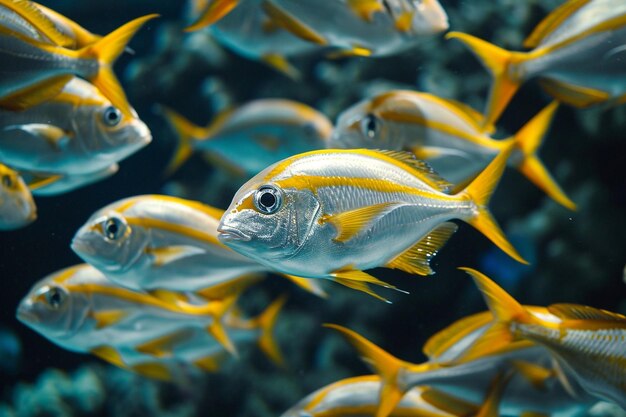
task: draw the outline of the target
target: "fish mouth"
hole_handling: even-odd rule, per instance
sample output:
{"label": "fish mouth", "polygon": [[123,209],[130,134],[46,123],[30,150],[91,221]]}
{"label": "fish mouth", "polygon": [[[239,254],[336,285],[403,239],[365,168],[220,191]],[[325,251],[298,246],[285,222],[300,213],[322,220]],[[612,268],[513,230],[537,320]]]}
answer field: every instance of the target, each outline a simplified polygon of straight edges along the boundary
{"label": "fish mouth", "polygon": [[242,241],[246,242],[251,240],[251,237],[247,235],[239,230],[225,226],[220,225],[217,230],[219,232],[218,239],[223,242],[236,241]]}
{"label": "fish mouth", "polygon": [[23,323],[37,323],[40,321],[39,320],[38,316],[28,309],[24,307],[20,306],[17,311],[16,314],[16,318]]}

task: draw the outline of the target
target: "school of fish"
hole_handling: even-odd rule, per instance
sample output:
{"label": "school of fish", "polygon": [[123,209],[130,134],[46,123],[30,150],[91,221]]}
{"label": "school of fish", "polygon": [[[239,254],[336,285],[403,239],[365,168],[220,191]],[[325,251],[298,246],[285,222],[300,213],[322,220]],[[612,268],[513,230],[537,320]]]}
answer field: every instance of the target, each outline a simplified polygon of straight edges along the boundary
{"label": "school of fish", "polygon": [[[538,155],[558,106],[618,105],[626,101],[626,2],[611,0],[567,0],[540,23],[523,44],[529,52],[511,52],[466,33],[450,32],[445,37],[464,43],[494,77],[484,115],[461,102],[420,91],[390,90],[346,107],[334,125],[325,114],[305,104],[285,99],[260,99],[221,111],[204,127],[162,104],[158,109],[179,140],[165,172],[169,176],[197,151],[241,186],[225,209],[168,195],[138,195],[111,202],[88,217],[72,238],[70,249],[85,262],[52,273],[35,283],[17,307],[17,319],[49,340],[70,351],[91,354],[121,368],[155,379],[181,382],[189,372],[216,372],[245,345],[255,345],[280,368],[287,364],[273,330],[288,296],[276,297],[257,317],[249,317],[239,304],[242,294],[271,274],[321,298],[331,297],[338,284],[390,303],[384,291],[406,291],[376,277],[373,268],[396,269],[412,275],[434,275],[431,261],[459,228],[454,219],[468,223],[514,261],[528,263],[506,236],[488,207],[507,166],[514,168],[566,210],[576,210],[576,204],[555,180]],[[430,338],[422,349],[428,360],[418,364],[398,359],[357,333],[338,324],[325,324],[345,338],[376,374],[345,379],[319,389],[285,412],[282,417],[363,416],[578,416],[602,399],[626,409],[626,316],[565,301],[545,307],[522,305],[481,272],[460,266],[474,281],[490,310],[459,319]],[[34,197],[59,195],[115,175],[120,162],[152,142],[152,133],[133,108],[111,68],[138,30],[159,15],[149,14],[126,23],[104,36],[96,35],[61,14],[29,0],[0,0],[0,231],[24,228],[37,219]],[[248,59],[261,61],[296,81],[302,79],[301,71],[288,58],[315,54],[324,58],[381,57],[399,53],[450,28],[445,10],[436,0],[190,0],[193,22],[181,31],[206,31],[223,46]],[[495,125],[522,84],[534,77],[554,101],[539,110],[517,133],[497,139]]]}

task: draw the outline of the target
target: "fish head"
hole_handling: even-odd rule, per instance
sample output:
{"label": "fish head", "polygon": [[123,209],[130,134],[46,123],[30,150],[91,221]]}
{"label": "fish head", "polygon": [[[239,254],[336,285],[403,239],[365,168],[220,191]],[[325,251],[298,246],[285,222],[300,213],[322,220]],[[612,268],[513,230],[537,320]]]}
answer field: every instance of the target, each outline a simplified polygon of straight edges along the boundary
{"label": "fish head", "polygon": [[223,216],[218,227],[220,241],[234,250],[242,254],[266,264],[273,264],[281,260],[294,256],[309,238],[320,213],[320,204],[315,195],[309,190],[296,187],[284,188],[273,182],[266,180],[267,173],[274,168],[276,163],[260,173],[241,187]]}
{"label": "fish head", "polygon": [[26,225],[34,221],[37,217],[36,207],[31,192],[20,175],[15,171],[1,164],[0,165],[0,230],[9,230],[18,228]]}
{"label": "fish head", "polygon": [[75,335],[80,329],[91,309],[89,299],[81,292],[70,292],[62,282],[57,282],[58,274],[53,274],[38,282],[21,301],[18,307],[16,315],[18,320],[51,340],[61,340],[68,339]]}
{"label": "fish head", "polygon": [[364,100],[343,111],[338,117],[335,129],[329,143],[329,148],[348,149],[356,149],[360,148],[375,149],[391,149],[389,146],[389,127],[384,118],[379,115],[371,100]]}
{"label": "fish head", "polygon": [[409,32],[417,35],[423,35],[436,34],[445,31],[449,28],[448,16],[438,0],[408,0],[412,4],[415,10],[412,14],[411,26],[410,26]]}
{"label": "fish head", "polygon": [[85,261],[92,265],[106,275],[111,274],[123,274],[141,264],[141,260],[148,257],[146,252],[150,239],[149,229],[144,229],[140,225],[130,224],[129,220],[121,213],[109,206],[93,214],[88,220],[75,234],[71,244],[72,250]]}

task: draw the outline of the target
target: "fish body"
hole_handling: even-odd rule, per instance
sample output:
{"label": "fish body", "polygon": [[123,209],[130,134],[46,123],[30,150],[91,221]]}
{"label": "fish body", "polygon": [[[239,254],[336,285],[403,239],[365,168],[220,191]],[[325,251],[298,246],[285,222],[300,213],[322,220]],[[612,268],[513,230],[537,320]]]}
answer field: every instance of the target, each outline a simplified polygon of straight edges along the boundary
{"label": "fish body", "polygon": [[0,230],[11,230],[23,227],[33,222],[37,217],[37,210],[31,193],[28,187],[20,175],[15,171],[4,165],[0,164]]}
{"label": "fish body", "polygon": [[572,376],[582,388],[590,394],[602,399],[613,402],[626,409],[626,316],[586,306],[570,304],[556,304],[549,306],[548,311],[558,320],[546,320],[531,314],[508,294],[487,277],[479,272],[468,268],[461,268],[470,274],[481,291],[490,309],[501,324],[493,337],[508,340],[515,338],[527,339],[545,347],[555,356],[565,371]]}
{"label": "fish body", "polygon": [[[330,279],[344,284],[381,283],[361,270],[385,266],[423,275],[433,273],[427,262],[457,229],[448,220],[458,218],[476,225],[474,219],[485,215],[484,205],[505,165],[510,149],[500,154],[467,190],[450,195],[449,184],[442,180],[427,166],[410,154],[367,150],[326,150],[309,152],[286,159],[267,168],[241,187],[223,216],[218,229],[221,241],[238,252],[285,273],[303,277]],[[496,228],[477,226],[515,259],[522,260],[497,229],[498,239],[492,233]],[[478,192],[482,196],[473,200],[471,190],[481,189],[488,182],[490,191]]]}
{"label": "fish body", "polygon": [[621,103],[626,93],[624,49],[620,46],[626,41],[626,4],[608,0],[570,0],[546,17],[525,42],[524,46],[534,48],[529,52],[509,52],[467,34],[451,33],[450,37],[459,39],[469,47],[479,58],[494,77],[484,123],[493,123],[505,109],[507,104],[520,86],[529,79],[538,78],[546,91],[558,100],[577,107],[586,107],[601,103]]}
{"label": "fish body", "polygon": [[64,46],[71,49],[79,49],[94,44],[103,37],[92,33],[75,22],[57,12],[38,3],[33,3],[52,22],[57,30],[68,38],[70,40]]}
{"label": "fish body", "polygon": [[177,168],[184,160],[191,149],[210,153],[236,170],[240,171],[248,177],[254,175],[273,163],[293,155],[307,151],[325,148],[333,129],[332,124],[325,115],[304,104],[289,100],[271,99],[263,99],[253,101],[240,107],[217,116],[215,120],[205,128],[196,126],[171,110],[166,111],[167,118],[178,134],[180,143],[178,151],[169,168],[170,172]]}
{"label": "fish body", "polygon": [[[438,174],[455,184],[465,184],[473,178],[500,152],[513,141],[517,147],[508,164],[515,167],[549,195],[567,208],[574,209],[575,205],[563,192],[545,168],[536,153],[557,107],[557,103],[552,103],[530,121],[516,135],[504,140],[493,139],[481,126],[483,117],[470,107],[456,101],[445,99],[426,93],[403,90],[397,90],[384,93],[358,103],[343,112],[339,117],[329,147],[338,148],[358,148],[403,150],[413,152],[418,158],[426,160]],[[492,132],[496,127],[490,126],[488,130]]]}
{"label": "fish body", "polygon": [[119,169],[119,165],[115,163],[101,170],[85,174],[61,175],[57,175],[44,173],[24,172],[19,173],[26,178],[33,195],[38,196],[54,196],[67,193],[105,179],[115,174]]}
{"label": "fish body", "polygon": [[[85,263],[53,273],[35,284],[19,305],[17,312],[18,319],[48,339],[66,349],[77,352],[97,352],[107,346],[132,349],[186,328],[200,328],[217,337],[225,333],[220,320],[232,304],[232,300],[225,300],[202,304],[193,304],[180,300],[176,303],[168,303],[147,294],[126,289],[109,280],[96,269]],[[229,339],[225,337],[219,341],[225,343]]]}
{"label": "fish body", "polygon": [[150,131],[133,110],[131,116],[126,116],[109,101],[97,88],[86,81],[74,78],[66,84],[61,93],[45,103],[39,104],[23,111],[0,110],[0,160],[18,170],[38,172],[46,172],[50,174],[73,175],[90,174],[108,169],[113,164],[130,155],[148,144],[152,139]]}

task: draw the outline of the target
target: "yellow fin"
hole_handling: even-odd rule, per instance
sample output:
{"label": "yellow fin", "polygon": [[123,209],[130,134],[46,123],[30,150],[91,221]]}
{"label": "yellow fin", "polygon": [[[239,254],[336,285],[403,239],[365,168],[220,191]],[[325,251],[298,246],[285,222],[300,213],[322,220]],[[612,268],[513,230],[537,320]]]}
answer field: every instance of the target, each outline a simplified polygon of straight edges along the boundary
{"label": "yellow fin", "polygon": [[446,35],[446,39],[457,39],[466,45],[481,61],[487,70],[491,73],[493,80],[489,96],[485,118],[483,119],[482,126],[484,130],[495,123],[503,112],[510,101],[519,88],[523,80],[513,77],[515,66],[527,59],[527,55],[523,53],[511,52],[503,49],[471,35],[457,32],[451,32]]}
{"label": "yellow fin", "polygon": [[96,356],[112,364],[121,368],[127,369],[127,367],[123,360],[121,355],[116,349],[111,346],[104,345],[91,349],[91,353]]}
{"label": "yellow fin", "polygon": [[193,364],[200,369],[210,373],[217,372],[220,368],[222,362],[226,359],[226,355],[222,352],[221,352],[201,358],[194,361]]}
{"label": "yellow fin", "polygon": [[207,8],[193,24],[184,29],[187,32],[195,31],[216,23],[229,13],[239,5],[239,0],[213,0],[208,6]]}
{"label": "yellow fin", "polygon": [[406,291],[401,290],[394,286],[378,279],[362,271],[351,269],[349,266],[345,269],[337,271],[330,274],[333,279],[341,284],[367,293],[386,302],[391,303],[387,300],[382,298],[376,294],[369,291],[369,288],[366,284],[363,289],[356,287],[359,285],[352,286],[348,285],[347,281],[355,283],[368,283],[378,285],[386,288],[391,289],[408,294]]}
{"label": "yellow fin", "polygon": [[236,348],[225,329],[223,323],[223,319],[225,315],[235,303],[238,298],[239,294],[237,294],[220,301],[216,301],[212,302],[216,305],[216,310],[213,316],[214,319],[212,324],[206,328],[208,333],[212,336],[230,353],[234,356],[239,356]]}
{"label": "yellow fin", "polygon": [[399,269],[411,274],[426,275],[435,274],[429,265],[430,261],[445,244],[458,228],[456,224],[450,222],[446,222],[439,225],[431,231],[416,244],[391,261],[386,266],[390,268]]}
{"label": "yellow fin", "polygon": [[227,281],[201,290],[195,291],[196,294],[208,300],[220,300],[235,295],[240,294],[249,287],[263,280],[263,276],[256,274],[245,274]]}
{"label": "yellow fin", "polygon": [[384,7],[379,0],[347,0],[347,5],[352,11],[354,13],[362,19],[368,22],[372,22],[374,19],[373,15],[377,12],[384,12]]}
{"label": "yellow fin", "polygon": [[412,152],[400,151],[378,150],[376,151],[380,153],[396,160],[412,168],[418,177],[423,181],[435,189],[444,193],[450,193],[453,187],[453,185],[443,178],[439,176],[430,165],[426,162],[417,158]]}
{"label": "yellow fin", "polygon": [[126,117],[133,118],[133,113],[125,95],[124,91],[112,70],[112,64],[125,49],[127,44],[140,28],[148,21],[159,16],[156,14],[150,14],[133,20],[123,25],[95,43],[82,49],[77,52],[80,58],[96,58],[99,63],[99,71],[91,81],[113,105],[121,111]]}
{"label": "yellow fin", "polygon": [[163,266],[169,263],[177,261],[184,258],[205,253],[205,251],[199,248],[187,245],[181,245],[177,246],[170,246],[154,248],[146,248],[145,253],[154,257],[154,266],[157,267]]}
{"label": "yellow fin", "polygon": [[165,175],[170,176],[180,168],[189,158],[193,152],[192,141],[204,137],[204,130],[170,108],[164,106],[159,108],[169,124],[177,134],[178,138],[176,149],[165,170]]}
{"label": "yellow fin", "polygon": [[574,304],[561,303],[548,306],[548,311],[563,320],[584,320],[601,321],[616,322],[626,324],[626,317],[620,314],[587,306]]}
{"label": "yellow fin", "polygon": [[391,301],[381,296],[372,290],[368,284],[364,282],[360,281],[356,281],[339,277],[334,277],[333,280],[339,284],[355,290],[363,292],[386,303],[391,304]]}
{"label": "yellow fin", "polygon": [[0,5],[4,6],[18,15],[33,26],[38,31],[54,44],[58,46],[67,46],[73,44],[73,40],[58,30],[53,21],[48,18],[37,6],[35,2],[24,0],[0,0]]}
{"label": "yellow fin", "polygon": [[120,310],[107,310],[109,311],[93,312],[92,311],[91,316],[96,322],[96,328],[99,329],[113,325],[120,321],[127,316],[127,312]]}
{"label": "yellow fin", "polygon": [[526,48],[533,48],[538,47],[539,43],[560,26],[564,21],[589,2],[591,0],[569,0],[554,10],[540,22],[526,39],[522,45]]}
{"label": "yellow fin", "polygon": [[513,149],[514,144],[512,141],[509,146],[501,151],[494,159],[461,193],[466,193],[475,202],[477,209],[475,217],[464,220],[486,236],[504,252],[517,261],[524,264],[529,264],[521,256],[505,236],[503,232],[489,211],[487,206],[492,194],[498,183],[506,166],[507,161]]}
{"label": "yellow fin", "polygon": [[321,45],[327,45],[327,40],[320,34],[280,7],[270,0],[262,0],[262,9],[271,20],[277,25],[283,28],[301,39]]}
{"label": "yellow fin", "polygon": [[411,29],[413,17],[414,17],[414,12],[410,11],[404,11],[395,19],[395,23],[394,25],[396,29],[400,32],[407,32]]}
{"label": "yellow fin", "polygon": [[360,233],[365,231],[375,223],[379,219],[394,209],[398,207],[398,204],[386,202],[363,207],[331,215],[323,215],[319,221],[321,224],[330,223],[337,229],[337,236],[333,239],[334,241],[344,243],[352,239]]}
{"label": "yellow fin", "polygon": [[567,83],[561,81],[544,78],[539,81],[542,88],[551,96],[559,101],[578,108],[584,108],[593,106],[607,101],[611,98],[610,94],[604,91]]}
{"label": "yellow fin", "polygon": [[282,55],[275,53],[267,53],[262,56],[261,59],[263,62],[285,75],[289,78],[295,81],[299,80],[303,77],[299,70],[295,67]]}
{"label": "yellow fin", "polygon": [[512,345],[515,340],[514,335],[509,331],[509,327],[507,323],[501,323],[497,322],[493,324],[458,357],[454,362],[461,363],[466,363],[494,354],[499,353],[504,349]]}
{"label": "yellow fin", "polygon": [[146,377],[163,381],[171,381],[172,377],[171,373],[165,365],[155,362],[151,362],[149,363],[145,363],[133,365],[129,368],[133,371],[141,375]]}
{"label": "yellow fin", "polygon": [[151,341],[141,344],[135,348],[138,352],[160,358],[171,357],[172,352],[177,345],[190,339],[193,335],[193,331],[190,329],[185,329],[163,336]]}
{"label": "yellow fin", "polygon": [[491,383],[485,399],[475,416],[476,417],[500,417],[499,409],[502,396],[513,374],[512,372],[508,372],[507,375],[498,374]]}
{"label": "yellow fin", "polygon": [[188,303],[189,301],[188,297],[181,293],[164,289],[156,289],[148,291],[150,295],[163,301],[169,304],[177,305],[180,303]]}
{"label": "yellow fin", "polygon": [[37,175],[28,182],[28,186],[31,191],[35,191],[50,185],[64,178],[62,175],[58,175],[42,176]]}
{"label": "yellow fin", "polygon": [[49,18],[56,24],[56,22],[60,22],[60,24],[66,26],[71,32],[74,39],[69,38],[71,43],[62,46],[75,48],[79,49],[94,43],[102,37],[92,33],[87,30],[70,19],[51,9],[37,3],[34,4]]}
{"label": "yellow fin", "polygon": [[273,335],[275,325],[278,315],[283,307],[287,300],[287,295],[282,295],[272,302],[261,314],[261,315],[254,319],[261,331],[261,334],[258,340],[258,345],[262,352],[279,367],[284,368],[286,364],[283,356]]}
{"label": "yellow fin", "polygon": [[10,110],[17,111],[25,110],[42,103],[48,100],[52,99],[60,93],[68,82],[74,77],[71,75],[60,75],[46,80],[27,87],[0,99],[0,107]]}
{"label": "yellow fin", "polygon": [[364,47],[358,46],[353,46],[349,49],[343,49],[335,50],[331,52],[326,55],[327,58],[332,60],[337,59],[355,57],[367,57],[371,56],[373,52],[369,49]]}
{"label": "yellow fin", "polygon": [[545,383],[548,378],[555,376],[554,370],[543,367],[533,363],[521,360],[512,360],[511,365],[526,379],[532,384],[535,389],[540,390],[546,390],[546,385]]}
{"label": "yellow fin", "polygon": [[461,339],[470,333],[488,324],[494,319],[490,312],[485,311],[481,313],[475,314],[458,320],[429,338],[422,348],[424,354],[431,360],[435,359],[444,353],[453,346]]}
{"label": "yellow fin", "polygon": [[292,275],[288,274],[280,274],[291,281],[298,286],[306,291],[318,296],[322,298],[326,298],[329,296],[324,289],[321,284],[322,280],[318,279],[305,278]]}
{"label": "yellow fin", "polygon": [[43,140],[56,150],[61,150],[70,138],[70,134],[58,127],[53,125],[47,124],[34,123],[32,124],[26,124],[6,126],[3,130],[6,131],[17,130],[21,130],[33,136]]}
{"label": "yellow fin", "polygon": [[325,327],[331,328],[337,331],[357,350],[361,357],[361,359],[381,377],[381,384],[379,406],[375,417],[385,417],[389,416],[406,392],[406,387],[399,382],[401,371],[412,366],[412,364],[403,361],[393,356],[355,332],[342,326],[331,324],[324,324]]}
{"label": "yellow fin", "polygon": [[460,417],[464,417],[473,416],[478,411],[479,407],[474,404],[431,387],[426,387],[420,397],[426,402],[441,411]]}

